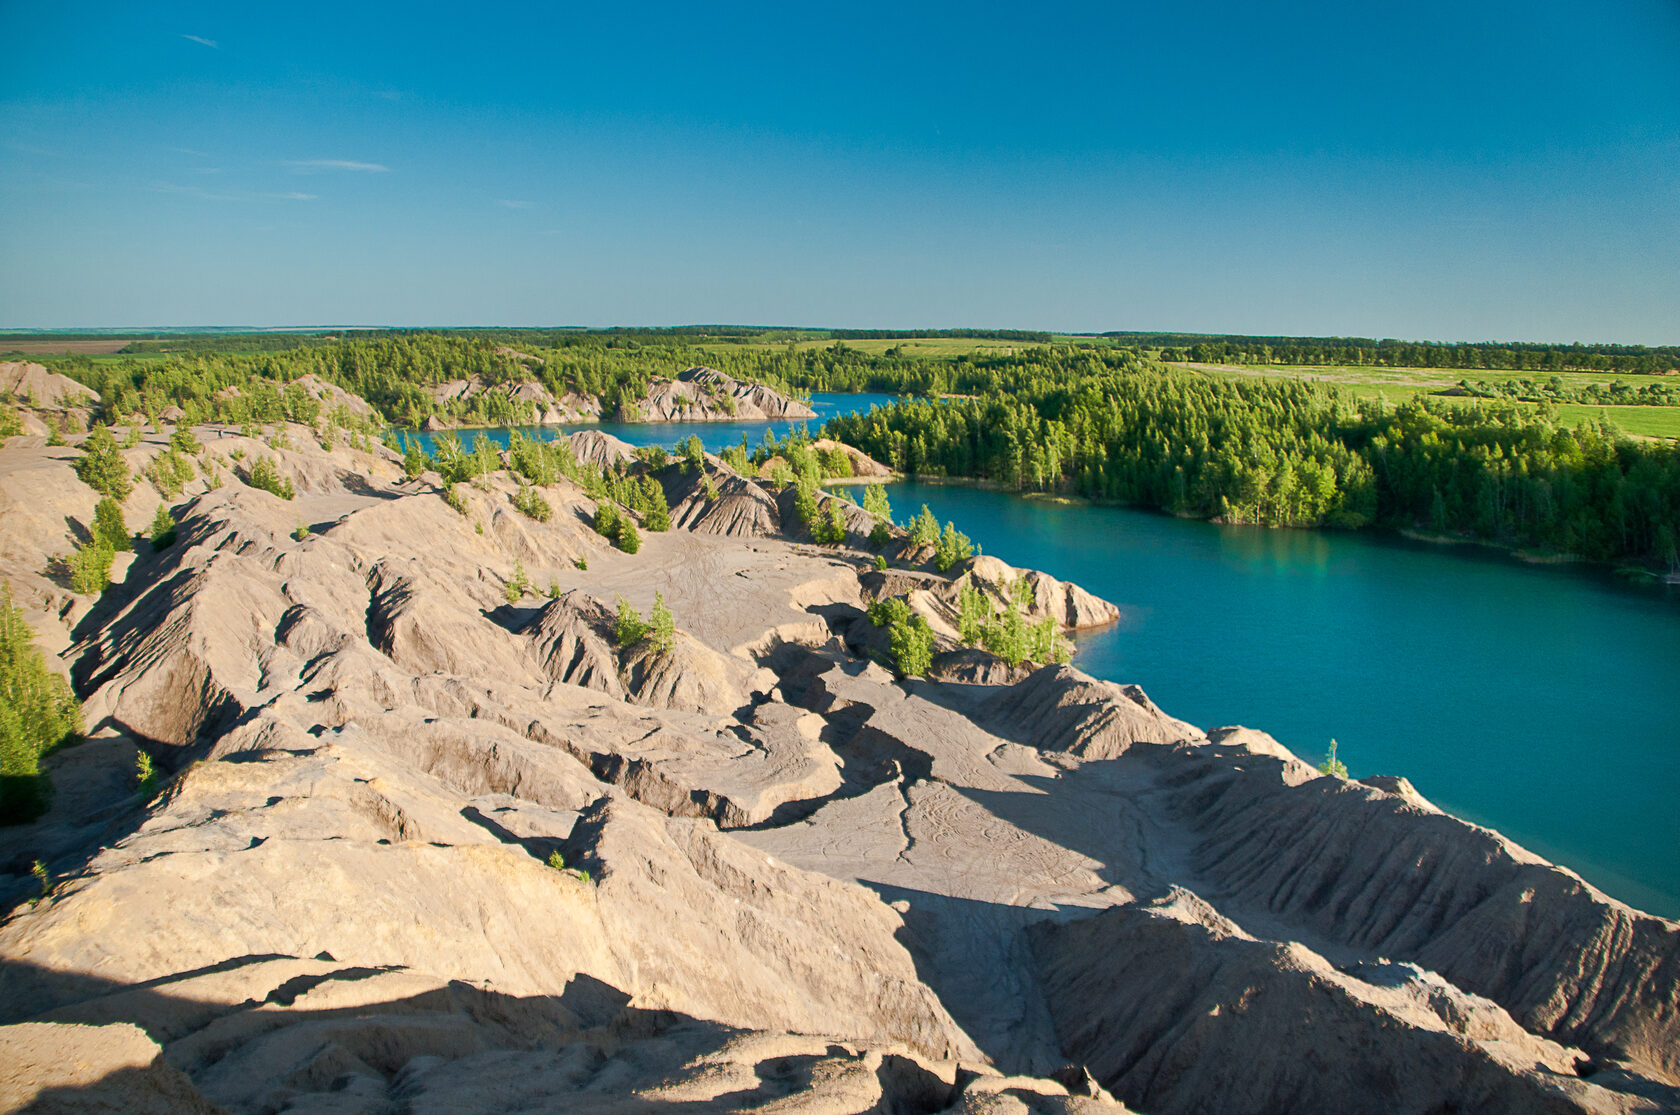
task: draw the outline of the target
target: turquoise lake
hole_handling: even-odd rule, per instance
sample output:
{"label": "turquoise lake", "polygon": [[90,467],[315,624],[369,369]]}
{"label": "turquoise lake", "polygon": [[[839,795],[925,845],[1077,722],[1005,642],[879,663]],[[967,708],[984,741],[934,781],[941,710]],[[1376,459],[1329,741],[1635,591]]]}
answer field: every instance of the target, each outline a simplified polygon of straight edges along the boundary
{"label": "turquoise lake", "polygon": [[[699,437],[707,450],[715,453],[746,438],[749,446],[756,447],[768,429],[780,439],[796,426],[805,424],[814,434],[827,419],[892,403],[897,397],[886,394],[855,394],[813,393],[807,401],[818,417],[800,422],[734,422],[632,423],[608,421],[550,426],[517,427],[526,435],[547,440],[558,434],[595,428],[637,446],[670,446],[692,435]],[[509,440],[509,427],[491,428],[462,428],[455,431],[469,451],[479,436],[487,437],[505,449]],[[428,453],[434,449],[434,435],[422,433],[415,435]]]}
{"label": "turquoise lake", "polygon": [[[1169,714],[1206,728],[1237,723],[1267,731],[1308,761],[1319,762],[1333,737],[1352,775],[1403,774],[1442,809],[1499,831],[1634,906],[1680,918],[1680,590],[1634,587],[1592,569],[1525,564],[1482,548],[1433,546],[1380,536],[1222,526],[1137,511],[1035,500],[967,486],[902,482],[888,488],[901,523],[927,503],[942,523],[951,519],[991,555],[1080,584],[1122,608],[1120,624],[1078,638],[1075,664],[1097,677],[1141,685]],[[566,430],[598,428],[636,445],[670,445],[694,433],[714,452],[745,438],[756,446],[767,427],[780,435],[796,423],[730,422],[665,424],[597,423],[527,430],[544,439]],[[812,431],[829,417],[892,401],[889,395],[814,395]],[[484,435],[505,447],[507,429],[460,430],[465,443]]]}
{"label": "turquoise lake", "polygon": [[1482,548],[1434,546],[1375,536],[1224,526],[1123,509],[1060,504],[965,486],[905,483],[889,486],[895,517],[903,522],[926,502],[942,523],[951,519],[989,554],[1078,583],[1122,608],[1119,624],[1078,638],[1075,665],[1100,678],[1137,683],[1168,713],[1205,728],[1239,723],[1268,732],[1304,758],[1318,763],[1334,737],[1352,776],[1402,774],[1444,810],[1495,829],[1629,903],[1668,917],[1680,917],[1680,591],[1631,586],[1590,569],[1525,564]]}

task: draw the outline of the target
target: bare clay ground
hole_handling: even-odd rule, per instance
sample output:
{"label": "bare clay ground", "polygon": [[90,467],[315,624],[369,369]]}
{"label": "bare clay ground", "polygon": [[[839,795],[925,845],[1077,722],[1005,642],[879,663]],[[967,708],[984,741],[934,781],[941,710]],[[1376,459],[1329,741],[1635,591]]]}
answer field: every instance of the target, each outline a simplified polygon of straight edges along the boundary
{"label": "bare clay ground", "polygon": [[[208,445],[176,510],[177,544],[137,555],[102,597],[75,599],[42,571],[49,551],[88,521],[94,500],[60,450],[0,447],[8,504],[0,569],[43,622],[56,622],[96,739],[50,760],[67,788],[44,819],[5,834],[0,973],[0,1094],[102,1103],[119,1084],[162,1109],[727,1111],[749,1109],[1060,1112],[1117,1108],[1108,1091],[1137,1111],[1625,1112],[1671,1110],[1680,1094],[1680,927],[1627,908],[1513,844],[1433,809],[1398,782],[1364,785],[1321,776],[1259,732],[1207,733],[1161,712],[1141,692],[1058,666],[1015,668],[970,649],[924,678],[895,678],[864,604],[899,590],[942,626],[959,584],[997,586],[1029,574],[976,558],[940,577],[900,538],[889,578],[855,545],[816,546],[778,511],[780,494],[725,471],[663,474],[676,521],[725,525],[723,534],[643,531],[640,552],[625,555],[590,528],[596,503],[570,481],[546,487],[547,522],[514,511],[512,477],[457,488],[464,514],[447,505],[433,475],[405,481],[391,453],[321,447],[297,431]],[[648,615],[659,592],[676,618],[670,647],[616,637],[619,599]],[[1036,579],[1035,614],[1112,619],[1112,609],[1069,586]],[[272,456],[298,490],[290,502],[244,485],[232,451]],[[134,784],[136,746],[163,775],[155,797]],[[145,484],[124,510],[134,525],[161,497]],[[160,451],[161,433],[128,451],[137,467]],[[51,861],[47,894],[27,871],[33,855]]]}

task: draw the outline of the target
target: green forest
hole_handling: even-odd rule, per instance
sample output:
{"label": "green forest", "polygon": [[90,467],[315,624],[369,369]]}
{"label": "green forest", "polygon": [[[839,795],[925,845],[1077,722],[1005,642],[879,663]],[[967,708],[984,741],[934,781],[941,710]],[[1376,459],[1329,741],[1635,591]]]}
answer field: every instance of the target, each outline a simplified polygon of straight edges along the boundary
{"label": "green forest", "polygon": [[284,385],[309,374],[363,397],[392,425],[417,427],[433,416],[468,425],[507,425],[532,421],[535,405],[492,390],[463,399],[438,399],[428,389],[451,381],[473,379],[490,386],[540,382],[557,397],[572,392],[602,399],[607,412],[645,397],[653,375],[671,376],[701,362],[736,376],[788,389],[781,375],[782,353],[757,350],[705,352],[676,343],[645,344],[624,336],[558,335],[560,346],[515,348],[507,342],[518,337],[417,333],[299,345],[268,351],[202,351],[158,357],[100,360],[85,356],[39,357],[49,366],[99,391],[110,414],[155,413],[171,404],[181,406],[191,420],[274,421],[284,417],[300,421],[285,397]]}
{"label": "green forest", "polygon": [[967,398],[913,400],[832,421],[825,431],[906,473],[985,478],[1018,490],[1061,492],[1189,516],[1263,525],[1355,529],[1371,525],[1449,532],[1609,561],[1674,561],[1680,530],[1680,453],[1672,444],[1635,442],[1602,425],[1562,428],[1542,408],[1421,398],[1391,407],[1378,400],[1361,402],[1332,388],[1292,381],[1225,380],[1174,371],[1116,367],[1092,373],[1086,359],[1001,360],[1001,385]]}
{"label": "green forest", "polygon": [[1356,338],[1200,337],[1166,334],[1108,334],[1118,342],[1157,348],[1163,360],[1179,362],[1279,365],[1337,365],[1547,371],[1606,371],[1662,375],[1680,369],[1680,346],[1563,345],[1490,342],[1480,343],[1446,343]]}

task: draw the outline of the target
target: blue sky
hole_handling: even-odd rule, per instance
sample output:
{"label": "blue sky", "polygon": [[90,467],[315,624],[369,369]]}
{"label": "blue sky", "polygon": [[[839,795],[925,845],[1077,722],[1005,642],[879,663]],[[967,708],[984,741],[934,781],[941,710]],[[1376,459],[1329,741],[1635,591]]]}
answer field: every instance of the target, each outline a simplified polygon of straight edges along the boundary
{"label": "blue sky", "polygon": [[0,327],[185,325],[766,323],[872,327],[995,327],[1680,343],[1680,1],[1254,4],[1191,0],[1174,4],[753,5],[109,4],[0,0]]}

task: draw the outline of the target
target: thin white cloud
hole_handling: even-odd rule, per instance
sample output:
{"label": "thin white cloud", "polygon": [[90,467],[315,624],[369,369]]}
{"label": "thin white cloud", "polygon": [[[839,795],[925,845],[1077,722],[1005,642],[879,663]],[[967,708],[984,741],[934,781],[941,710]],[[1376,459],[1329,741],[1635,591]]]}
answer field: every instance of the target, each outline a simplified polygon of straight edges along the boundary
{"label": "thin white cloud", "polygon": [[510,209],[520,210],[524,209],[528,209],[534,206],[532,202],[522,200],[498,199],[496,203],[500,206]]}
{"label": "thin white cloud", "polygon": [[325,171],[341,171],[383,173],[389,171],[388,167],[375,163],[335,159],[314,159],[310,160],[288,160],[283,163],[297,173],[313,173]]}
{"label": "thin white cloud", "polygon": [[18,182],[44,186],[56,189],[70,189],[83,190],[95,188],[91,183],[40,172],[25,167],[15,172],[15,177]]}
{"label": "thin white cloud", "polygon": [[213,193],[202,188],[163,182],[152,183],[151,189],[156,192],[189,197],[207,201],[232,201],[238,200],[234,195]]}
{"label": "thin white cloud", "polygon": [[202,45],[214,49],[219,49],[219,43],[211,39],[189,34],[181,34],[182,38]]}
{"label": "thin white cloud", "polygon": [[150,187],[153,191],[197,200],[215,202],[270,201],[315,201],[319,195],[300,192],[255,192],[247,191],[222,193],[209,191],[198,187],[166,182],[155,182]]}

